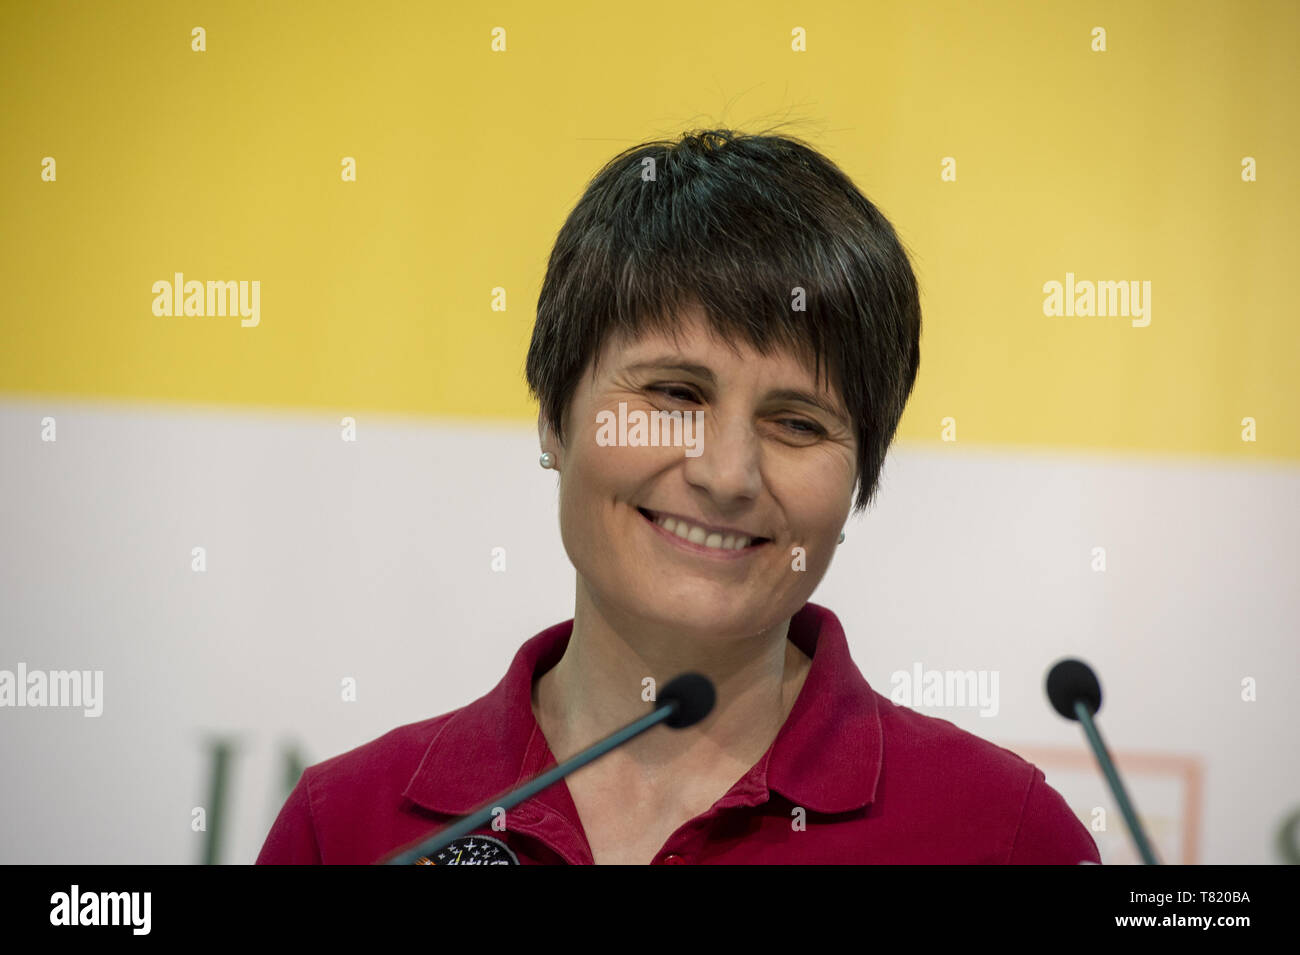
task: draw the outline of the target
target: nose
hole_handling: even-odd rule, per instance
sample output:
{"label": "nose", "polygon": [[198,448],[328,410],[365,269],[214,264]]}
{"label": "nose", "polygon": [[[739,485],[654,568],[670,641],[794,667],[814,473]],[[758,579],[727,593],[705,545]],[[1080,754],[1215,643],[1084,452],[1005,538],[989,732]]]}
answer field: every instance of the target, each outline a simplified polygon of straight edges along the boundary
{"label": "nose", "polygon": [[700,455],[685,457],[684,474],[688,483],[706,492],[721,507],[740,501],[756,499],[761,490],[760,443],[751,422],[739,415],[723,417],[711,410],[705,413],[700,441]]}

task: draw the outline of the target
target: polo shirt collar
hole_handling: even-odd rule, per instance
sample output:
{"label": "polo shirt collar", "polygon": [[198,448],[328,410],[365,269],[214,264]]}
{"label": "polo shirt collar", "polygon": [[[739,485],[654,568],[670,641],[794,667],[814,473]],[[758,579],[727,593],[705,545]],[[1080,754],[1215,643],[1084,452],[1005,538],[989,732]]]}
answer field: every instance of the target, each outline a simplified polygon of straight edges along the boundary
{"label": "polo shirt collar", "polygon": [[[843,629],[832,611],[808,602],[792,618],[787,637],[812,659],[811,667],[789,716],[763,758],[719,802],[719,807],[760,804],[773,789],[799,807],[824,814],[860,809],[874,800],[882,765],[882,739],[877,697],[851,659]],[[533,679],[553,667],[563,655],[574,626],[571,619],[542,631],[520,646],[506,675],[491,692],[452,714],[432,740],[402,795],[425,808],[441,814],[465,815],[499,794],[523,784],[556,763],[531,709]],[[553,785],[524,803],[534,802],[576,819],[576,811],[565,787]]]}

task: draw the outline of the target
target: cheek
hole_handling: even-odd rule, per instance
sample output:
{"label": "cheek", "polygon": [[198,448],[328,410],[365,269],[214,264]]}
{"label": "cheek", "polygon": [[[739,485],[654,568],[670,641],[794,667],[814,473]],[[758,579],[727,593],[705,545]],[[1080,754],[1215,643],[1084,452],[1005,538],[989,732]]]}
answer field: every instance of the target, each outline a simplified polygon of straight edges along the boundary
{"label": "cheek", "polygon": [[841,461],[819,458],[794,461],[776,462],[767,471],[767,486],[784,511],[791,528],[807,537],[833,529],[836,537],[849,514],[854,486],[854,467]]}
{"label": "cheek", "polygon": [[580,440],[591,442],[583,446],[571,448],[561,475],[560,522],[565,549],[572,555],[587,555],[589,560],[608,560],[610,554],[619,550],[617,542],[625,536],[627,530],[617,522],[640,517],[632,507],[648,473],[649,461],[643,461],[642,449],[598,446],[591,435],[584,435]]}
{"label": "cheek", "polygon": [[571,475],[587,495],[594,495],[590,502],[602,501],[606,504],[619,501],[628,502],[645,492],[648,483],[658,474],[682,459],[682,448],[608,444],[598,444],[595,430],[589,430],[578,438],[583,442],[570,457],[572,465]]}

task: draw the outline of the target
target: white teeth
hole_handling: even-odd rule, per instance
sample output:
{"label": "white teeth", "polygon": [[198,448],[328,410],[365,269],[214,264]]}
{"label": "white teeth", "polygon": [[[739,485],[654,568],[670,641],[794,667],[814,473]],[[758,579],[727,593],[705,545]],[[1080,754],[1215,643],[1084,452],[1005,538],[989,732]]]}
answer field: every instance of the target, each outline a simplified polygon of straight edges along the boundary
{"label": "white teeth", "polygon": [[664,529],[688,541],[716,549],[739,550],[751,545],[751,538],[744,535],[725,535],[719,532],[710,532],[671,517],[660,517],[655,520]]}

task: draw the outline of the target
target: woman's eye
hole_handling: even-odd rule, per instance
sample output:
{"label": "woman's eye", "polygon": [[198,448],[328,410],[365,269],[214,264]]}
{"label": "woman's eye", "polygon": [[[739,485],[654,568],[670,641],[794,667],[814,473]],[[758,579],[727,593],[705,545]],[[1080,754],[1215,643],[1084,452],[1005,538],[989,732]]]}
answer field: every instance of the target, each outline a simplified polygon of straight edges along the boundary
{"label": "woman's eye", "polygon": [[821,426],[805,419],[780,419],[781,423],[788,425],[800,427],[792,427],[791,430],[803,435],[819,435],[823,433]]}
{"label": "woman's eye", "polygon": [[[799,418],[775,419],[795,434],[801,436],[821,436],[825,434],[825,430],[817,422]],[[648,390],[666,395],[676,400],[688,401],[700,404],[700,399],[693,390],[685,386],[675,385],[651,385]]]}
{"label": "woman's eye", "polygon": [[693,391],[683,386],[667,385],[653,386],[650,390],[666,394],[679,400],[694,401],[698,400]]}

